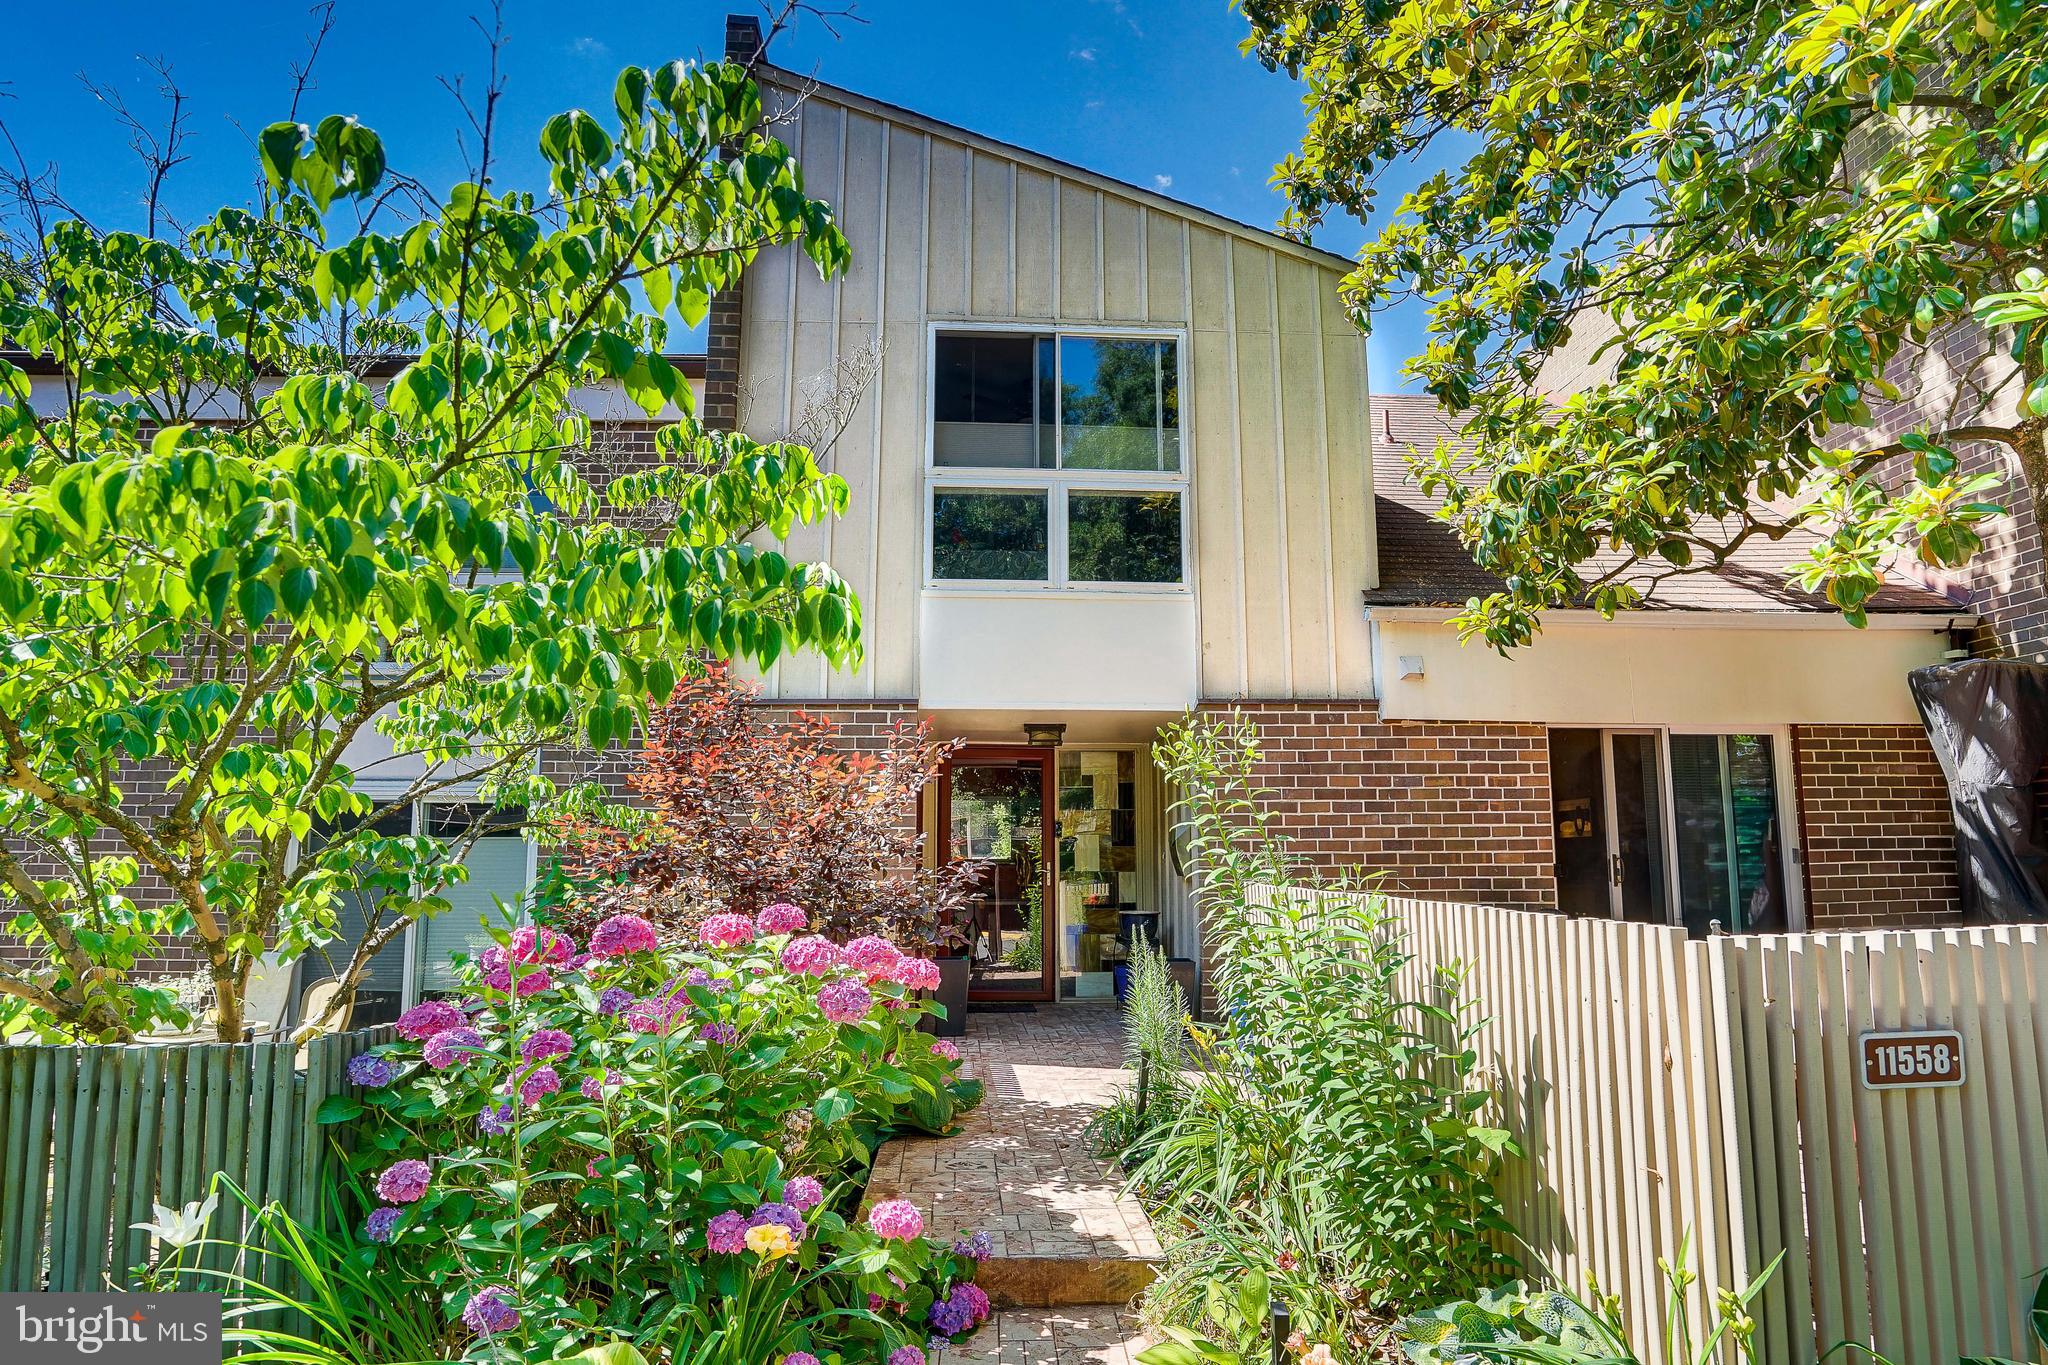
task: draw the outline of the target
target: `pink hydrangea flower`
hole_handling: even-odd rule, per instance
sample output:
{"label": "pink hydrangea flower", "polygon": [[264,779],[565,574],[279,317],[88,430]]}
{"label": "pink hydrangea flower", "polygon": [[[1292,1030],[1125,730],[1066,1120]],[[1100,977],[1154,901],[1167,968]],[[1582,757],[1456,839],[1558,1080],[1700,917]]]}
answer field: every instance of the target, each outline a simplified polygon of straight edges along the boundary
{"label": "pink hydrangea flower", "polygon": [[801,908],[786,902],[779,902],[763,908],[757,915],[755,921],[759,932],[765,935],[776,935],[794,933],[806,927],[809,918]]}
{"label": "pink hydrangea flower", "polygon": [[568,1054],[573,1050],[573,1040],[567,1032],[559,1029],[540,1029],[528,1036],[522,1045],[520,1054],[523,1060],[531,1062]]}
{"label": "pink hydrangea flower", "polygon": [[781,1358],[779,1365],[820,1365],[819,1358],[809,1352],[797,1351],[788,1354]]}
{"label": "pink hydrangea flower", "polygon": [[887,940],[872,935],[856,938],[843,948],[843,961],[849,966],[861,972],[872,974],[886,974],[901,955]]}
{"label": "pink hydrangea flower", "polygon": [[884,1240],[912,1241],[923,1233],[924,1220],[919,1210],[908,1200],[893,1199],[880,1201],[871,1208],[868,1219],[871,1229]]}
{"label": "pink hydrangea flower", "polygon": [[736,1254],[744,1250],[747,1219],[735,1210],[717,1215],[711,1219],[707,1228],[707,1246],[710,1251],[721,1254]]}
{"label": "pink hydrangea flower", "polygon": [[415,1041],[423,1042],[440,1032],[463,1025],[467,1022],[461,1011],[447,1001],[439,1000],[427,1000],[419,1003],[404,1012],[396,1022],[395,1029],[399,1036]]}
{"label": "pink hydrangea flower", "polygon": [[686,1013],[688,1002],[667,998],[649,997],[637,1001],[626,1009],[624,1017],[627,1027],[637,1033],[665,1036],[672,1031],[678,1019]]}
{"label": "pink hydrangea flower", "polygon": [[[520,997],[532,995],[549,988],[552,984],[552,979],[548,970],[541,966],[522,966],[516,984],[516,994]],[[511,964],[502,963],[486,971],[483,981],[486,986],[492,989],[509,992],[515,990]]]}
{"label": "pink hydrangea flower", "polygon": [[857,1022],[866,1016],[872,1004],[872,997],[869,991],[858,982],[848,980],[829,983],[819,990],[818,1005],[821,1012],[827,1019],[835,1023],[846,1024]]}
{"label": "pink hydrangea flower", "polygon": [[518,1085],[521,1102],[530,1108],[536,1105],[547,1095],[557,1093],[561,1087],[560,1076],[552,1066],[541,1065],[528,1072]]}
{"label": "pink hydrangea flower", "polygon": [[941,976],[938,964],[933,960],[905,956],[898,959],[891,966],[890,976],[892,980],[908,989],[919,991],[935,990],[940,986]]}
{"label": "pink hydrangea flower", "polygon": [[485,1045],[484,1036],[476,1030],[466,1027],[454,1027],[439,1032],[429,1038],[423,1049],[423,1058],[429,1066],[436,1070],[444,1070],[467,1063],[482,1053]]}
{"label": "pink hydrangea flower", "polygon": [[415,1159],[399,1160],[383,1171],[378,1177],[375,1188],[379,1197],[390,1204],[409,1204],[419,1201],[426,1192],[430,1178],[430,1169],[426,1161]]}
{"label": "pink hydrangea flower", "polygon": [[603,1077],[591,1076],[585,1078],[581,1085],[581,1093],[587,1098],[601,1101],[607,1089],[616,1089],[622,1082],[622,1077],[617,1070],[608,1068]]}
{"label": "pink hydrangea flower", "polygon": [[752,942],[755,936],[755,923],[749,916],[737,913],[720,913],[708,917],[699,928],[699,940],[709,947],[736,947]]}
{"label": "pink hydrangea flower", "polygon": [[839,966],[842,959],[840,949],[822,936],[812,935],[793,940],[784,947],[780,956],[781,965],[788,972],[799,975],[826,976]]}
{"label": "pink hydrangea flower", "polygon": [[568,961],[576,948],[571,940],[551,929],[540,926],[522,926],[514,931],[511,940],[509,954],[512,960],[525,964],[560,964]]}
{"label": "pink hydrangea flower", "polygon": [[941,1038],[933,1041],[930,1046],[930,1052],[934,1055],[946,1060],[956,1062],[960,1060],[961,1054],[957,1046],[949,1040]]}
{"label": "pink hydrangea flower", "polygon": [[590,952],[600,958],[616,958],[638,952],[654,951],[658,945],[657,931],[650,921],[634,914],[617,914],[601,922],[592,933],[589,943]]}
{"label": "pink hydrangea flower", "polygon": [[824,1195],[821,1183],[817,1178],[801,1174],[786,1181],[782,1195],[782,1202],[802,1212],[816,1207],[824,1201]]}

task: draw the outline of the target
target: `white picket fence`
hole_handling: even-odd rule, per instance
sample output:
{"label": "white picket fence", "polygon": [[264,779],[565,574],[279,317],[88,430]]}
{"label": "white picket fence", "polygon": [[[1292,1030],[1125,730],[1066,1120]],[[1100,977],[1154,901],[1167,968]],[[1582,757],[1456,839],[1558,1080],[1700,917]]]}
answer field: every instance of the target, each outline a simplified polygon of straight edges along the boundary
{"label": "white picket fence", "polygon": [[[1691,1237],[1695,1315],[1708,1309],[1714,1287],[1743,1285],[1782,1249],[1785,1264],[1760,1301],[1757,1355],[1773,1365],[1809,1365],[1844,1340],[1875,1348],[1898,1365],[1951,1365],[1967,1353],[2038,1359],[2026,1319],[2036,1278],[2048,1264],[2048,930],[2036,925],[1941,931],[1687,938],[1682,930],[1460,904],[1393,900],[1413,952],[1406,985],[1426,994],[1439,966],[1461,962],[1485,1022],[1473,1042],[1525,1157],[1507,1168],[1502,1194],[1528,1249],[1572,1288],[1593,1277],[1622,1303],[1648,1350],[1661,1342],[1666,1289],[1656,1264]],[[1932,1028],[1961,1033],[1966,1079],[1957,1087],[1874,1090],[1863,1084],[1860,1039],[1867,1032]],[[1830,1361],[1868,1360],[1840,1351]]]}

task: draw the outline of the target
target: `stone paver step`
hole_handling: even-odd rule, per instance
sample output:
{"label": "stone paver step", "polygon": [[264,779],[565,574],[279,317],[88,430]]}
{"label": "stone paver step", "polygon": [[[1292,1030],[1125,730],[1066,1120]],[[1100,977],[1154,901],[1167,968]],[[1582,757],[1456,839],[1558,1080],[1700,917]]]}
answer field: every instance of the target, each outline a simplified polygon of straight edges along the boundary
{"label": "stone paver step", "polygon": [[895,1139],[878,1153],[865,1198],[907,1198],[926,1214],[927,1235],[945,1240],[985,1230],[995,1251],[975,1278],[999,1306],[1125,1305],[1152,1280],[1161,1260],[1161,1247],[1141,1205],[1122,1191],[1120,1173],[1088,1152],[1084,1129],[1090,1117],[1108,1103],[1128,1075],[1121,1067],[1120,1017],[1112,1005],[1041,1006],[1035,1013],[973,1014],[961,1046],[964,1072],[985,1081],[987,1096],[953,1137]]}
{"label": "stone paver step", "polygon": [[1017,1308],[1000,1311],[963,1346],[948,1348],[941,1357],[943,1365],[1135,1365],[1135,1353],[1154,1343],[1128,1311],[1106,1305],[1042,1309]]}

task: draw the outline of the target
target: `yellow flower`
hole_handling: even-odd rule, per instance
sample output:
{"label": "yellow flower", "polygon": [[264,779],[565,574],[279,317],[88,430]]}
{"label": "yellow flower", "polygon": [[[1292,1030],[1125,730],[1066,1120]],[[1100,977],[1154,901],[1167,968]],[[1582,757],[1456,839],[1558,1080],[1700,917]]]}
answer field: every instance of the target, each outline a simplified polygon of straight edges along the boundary
{"label": "yellow flower", "polygon": [[748,1229],[745,1235],[746,1246],[763,1260],[772,1260],[793,1254],[797,1249],[797,1244],[782,1225],[774,1223],[768,1223]]}

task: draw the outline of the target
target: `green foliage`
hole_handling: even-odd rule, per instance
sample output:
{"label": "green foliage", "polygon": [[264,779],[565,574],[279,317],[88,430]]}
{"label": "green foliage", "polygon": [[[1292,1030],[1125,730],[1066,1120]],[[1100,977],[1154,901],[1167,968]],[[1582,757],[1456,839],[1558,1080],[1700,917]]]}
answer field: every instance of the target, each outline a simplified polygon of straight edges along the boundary
{"label": "green foliage", "polygon": [[[1478,1121],[1488,1098],[1471,1085],[1475,1062],[1456,980],[1445,980],[1427,1004],[1401,998],[1396,980],[1407,959],[1382,898],[1301,876],[1273,828],[1271,807],[1251,779],[1259,758],[1256,730],[1240,716],[1190,719],[1165,733],[1155,753],[1179,794],[1176,809],[1202,893],[1202,916],[1221,1024],[1196,1030],[1184,1050],[1156,1020],[1135,1025],[1143,1047],[1183,1059],[1168,1084],[1171,1102],[1132,1177],[1159,1209],[1169,1266],[1148,1293],[1147,1309],[1164,1323],[1219,1331],[1214,1291],[1259,1276],[1286,1301],[1307,1337],[1332,1345],[1366,1337],[1373,1317],[1397,1306],[1465,1293],[1499,1278],[1512,1264],[1487,1238],[1508,1232],[1490,1179],[1500,1160],[1516,1151],[1507,1133]],[[1222,1346],[1255,1355],[1264,1321],[1246,1319]]]}
{"label": "green foliage", "polygon": [[[1516,1283],[1401,1319],[1397,1329],[1405,1358],[1416,1365],[1486,1365],[1490,1362],[1532,1361],[1550,1365],[1637,1365],[1644,1357],[1619,1312],[1619,1300],[1591,1285],[1591,1302],[1561,1289],[1531,1287]],[[1668,1288],[1663,1354],[1649,1357],[1676,1365],[1712,1365],[1733,1355],[1746,1362],[1756,1359],[1752,1341],[1757,1323],[1747,1310],[1776,1272],[1782,1253],[1741,1291],[1718,1290],[1712,1319],[1704,1335],[1696,1337],[1686,1298],[1696,1277],[1689,1268],[1689,1239],[1682,1241],[1677,1262],[1659,1261]]]}
{"label": "green foliage", "polygon": [[[6,925],[39,959],[30,970],[0,972],[0,1025],[114,1041],[182,1016],[169,994],[128,977],[168,939],[191,939],[205,952],[223,1039],[240,1038],[242,990],[265,945],[286,960],[333,936],[338,895],[361,885],[383,909],[345,979],[462,878],[463,842],[377,835],[373,822],[459,771],[490,801],[542,815],[568,798],[536,770],[543,743],[618,744],[705,655],[769,663],[807,647],[843,664],[859,657],[859,605],[837,574],[754,543],[843,512],[848,490],[806,450],[700,428],[685,379],[660,352],[671,317],[693,326],[760,248],[791,243],[828,275],[846,266],[845,239],[762,120],[758,92],[742,67],[677,64],[621,72],[610,114],[562,113],[541,130],[546,192],[502,190],[481,174],[439,198],[387,169],[383,143],[351,118],[271,125],[258,137],[263,179],[254,208],[225,207],[174,240],[45,219],[34,238],[0,241],[0,338],[62,368],[61,410],[37,412],[23,371],[0,360],[0,886]],[[613,384],[652,418],[673,404],[685,417],[657,431],[652,465],[594,487],[590,427],[571,391]],[[348,758],[371,735],[430,769],[408,792],[369,795]]]}
{"label": "green foliage", "polygon": [[[2048,360],[2023,331],[2012,350],[2033,417],[2008,423],[1993,400],[1927,420],[1891,403],[1914,380],[1975,343],[1958,333],[1984,302],[2048,260],[2048,8],[2028,0],[1705,0],[1676,5],[1627,0],[1396,0],[1356,7],[1313,0],[1241,0],[1258,58],[1305,81],[1312,120],[1301,150],[1278,167],[1293,229],[1307,230],[1332,211],[1383,217],[1346,289],[1359,316],[1406,296],[1430,299],[1430,345],[1408,368],[1445,407],[1469,417],[1470,459],[1442,450],[1417,461],[1421,484],[1445,495],[1445,515],[1505,590],[1468,603],[1459,624],[1501,649],[1528,642],[1543,608],[1586,601],[1607,612],[1631,605],[1660,575],[1713,568],[1743,540],[1818,533],[1795,576],[1859,624],[1891,556],[1954,567],[1979,550],[1991,479],[1964,473],[1956,448],[1968,442],[2000,442],[2019,457],[2040,508],[2048,483],[2040,420]],[[1432,158],[1452,161],[1384,213],[1376,182],[1391,166]],[[1594,383],[1556,400],[1557,371],[1592,359]]]}
{"label": "green foliage", "polygon": [[[707,952],[640,951],[574,969],[555,964],[529,929],[463,970],[469,1026],[479,1034],[451,1058],[434,1040],[386,1044],[370,1054],[396,1070],[387,1083],[329,1103],[322,1120],[355,1126],[349,1164],[358,1188],[370,1188],[399,1161],[425,1161],[431,1173],[419,1198],[387,1204],[380,1218],[398,1218],[386,1246],[363,1249],[380,1273],[438,1309],[443,1333],[458,1351],[475,1343],[459,1315],[480,1291],[499,1289],[520,1317],[502,1345],[524,1359],[547,1361],[608,1340],[631,1340],[657,1359],[751,1365],[800,1349],[878,1359],[894,1347],[927,1339],[926,1311],[970,1265],[936,1242],[884,1239],[851,1215],[873,1153],[894,1132],[944,1132],[981,1094],[917,1027],[930,1007],[899,986],[877,980],[864,1016],[839,1025],[820,1012],[819,989],[862,982],[863,973],[835,967],[824,981],[779,967],[782,938]],[[794,1218],[799,1240],[789,1251],[712,1247],[711,1220],[757,1215]],[[816,1178],[826,1198],[817,1209],[782,1209],[796,1176]]]}

